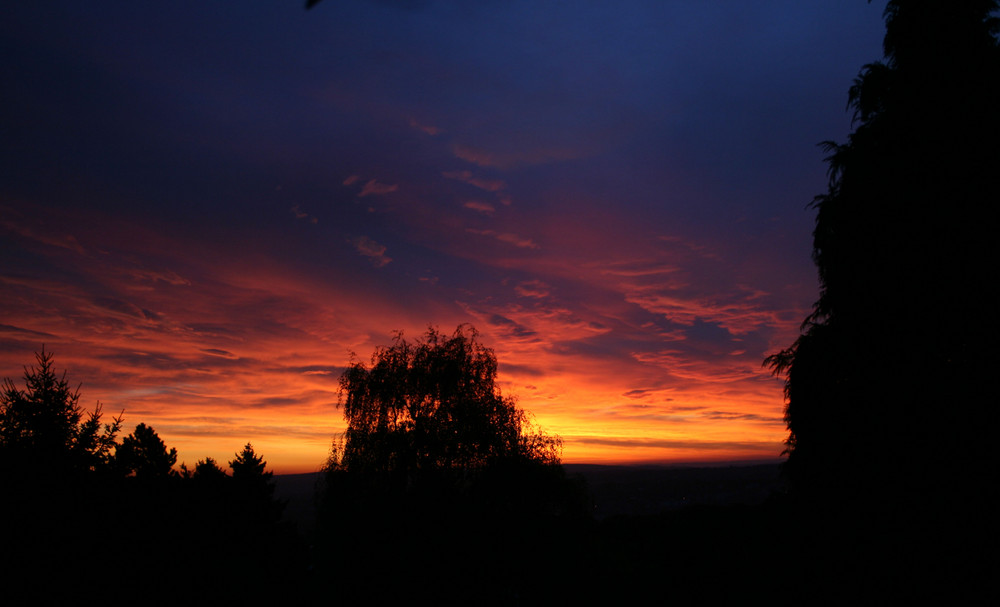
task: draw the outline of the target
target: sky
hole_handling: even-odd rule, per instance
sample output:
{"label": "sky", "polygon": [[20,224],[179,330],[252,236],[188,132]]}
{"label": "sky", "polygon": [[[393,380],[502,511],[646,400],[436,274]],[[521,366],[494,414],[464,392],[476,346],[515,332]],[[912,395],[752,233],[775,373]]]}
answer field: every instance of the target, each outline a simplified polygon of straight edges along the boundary
{"label": "sky", "polygon": [[337,406],[340,374],[352,360],[366,361],[398,331],[415,340],[431,326],[448,333],[469,322],[498,357],[500,386],[548,432],[562,437],[564,463],[703,462],[779,459],[786,435],[782,382],[761,365],[766,356],[790,345],[819,291],[811,254],[812,198],[827,188],[822,140],[844,141],[851,128],[846,93],[862,65],[881,58],[882,6],[858,0],[579,1],[495,0],[325,0],[308,12],[300,1],[54,1],[9,3],[0,10],[0,356],[0,375],[22,383],[23,369],[45,345],[90,410],[100,401],[107,418],[124,410],[126,433],[141,422],[151,425],[188,466],[208,456],[225,463],[249,441],[279,474],[320,469],[344,420]]}

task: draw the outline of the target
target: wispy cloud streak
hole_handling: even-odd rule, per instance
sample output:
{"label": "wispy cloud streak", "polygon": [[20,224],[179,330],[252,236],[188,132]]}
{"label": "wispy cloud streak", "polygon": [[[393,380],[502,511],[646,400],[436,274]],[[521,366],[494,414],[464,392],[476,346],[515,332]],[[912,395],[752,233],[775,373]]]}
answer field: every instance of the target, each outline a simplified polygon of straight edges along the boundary
{"label": "wispy cloud streak", "polygon": [[[5,13],[12,70],[0,126],[8,150],[0,190],[0,375],[17,378],[42,343],[83,387],[84,400],[154,426],[189,464],[208,455],[224,462],[249,439],[279,471],[311,471],[321,465],[343,418],[337,407],[339,374],[354,354],[363,360],[396,329],[417,338],[431,323],[446,332],[471,321],[498,356],[501,385],[548,430],[564,436],[566,461],[682,461],[777,456],[785,436],[781,383],[759,365],[765,356],[789,344],[817,292],[809,254],[812,217],[802,207],[826,186],[822,160],[813,143],[846,133],[851,121],[842,112],[843,89],[860,66],[878,56],[882,25],[869,6],[782,1],[731,12],[712,3],[591,3],[575,11],[520,0],[483,8],[423,2],[419,11],[388,11],[378,2],[303,17],[279,3],[256,3],[234,21],[205,8],[137,4],[125,13],[96,3],[84,20],[61,4],[15,3]],[[220,45],[219,40],[254,40],[251,45]]]}

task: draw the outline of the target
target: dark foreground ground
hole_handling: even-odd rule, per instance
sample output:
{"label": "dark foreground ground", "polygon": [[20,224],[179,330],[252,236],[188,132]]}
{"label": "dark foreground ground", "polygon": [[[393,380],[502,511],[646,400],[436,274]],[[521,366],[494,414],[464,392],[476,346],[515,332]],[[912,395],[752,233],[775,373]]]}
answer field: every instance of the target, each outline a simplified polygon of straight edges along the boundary
{"label": "dark foreground ground", "polygon": [[[774,508],[765,504],[785,492],[779,463],[701,467],[565,465],[567,476],[584,479],[593,514],[588,520],[538,527],[530,522],[501,535],[501,545],[495,545],[497,537],[473,526],[468,532],[493,539],[468,541],[465,532],[434,546],[432,541],[401,542],[381,536],[396,547],[382,552],[373,547],[362,559],[384,560],[397,575],[368,577],[370,570],[349,557],[334,567],[319,565],[312,581],[314,592],[329,584],[341,588],[343,599],[361,601],[402,601],[422,597],[439,603],[533,605],[669,602],[677,604],[719,604],[756,597],[774,598],[783,580],[775,556],[785,547]],[[315,495],[319,474],[277,475],[277,497],[286,501],[285,517],[308,539],[315,531]],[[390,521],[402,531],[408,524],[404,521]],[[422,572],[407,578],[407,570]],[[344,521],[348,534],[352,522]]]}
{"label": "dark foreground ground", "polygon": [[857,604],[974,604],[984,590],[996,594],[992,561],[996,536],[995,516],[939,499],[929,508],[901,500],[882,506],[854,499],[852,512],[837,506],[804,506],[788,495],[776,464],[702,467],[567,466],[568,475],[586,480],[588,500],[568,515],[563,511],[492,508],[494,503],[535,494],[495,493],[486,500],[458,504],[426,495],[410,503],[350,502],[317,530],[315,493],[318,474],[276,476],[277,496],[286,502],[283,523],[253,523],[240,502],[191,491],[194,487],[117,490],[116,502],[108,500],[106,487],[32,485],[30,493],[13,491],[0,504],[5,523],[0,552],[0,585],[9,604],[64,604],[70,599],[105,597],[106,604],[312,604],[554,605],[649,604],[702,605],[758,603],[770,605]]}
{"label": "dark foreground ground", "polygon": [[[443,521],[444,539],[435,543],[436,532],[420,541],[396,543],[389,531],[389,545],[402,546],[404,551],[371,549],[334,567],[318,567],[309,583],[313,595],[334,587],[347,602],[402,602],[426,598],[438,604],[541,605],[660,604],[693,605],[762,604],[779,605],[905,604],[928,599],[936,604],[965,604],[986,592],[996,593],[990,561],[977,555],[995,546],[996,528],[980,528],[981,517],[965,518],[961,504],[940,511],[924,508],[862,506],[847,514],[837,507],[804,507],[789,496],[778,463],[700,467],[567,465],[567,474],[585,479],[594,516],[559,524],[528,524],[495,535],[472,526],[480,539],[469,540],[464,530]],[[316,474],[277,477],[278,495],[287,501],[286,516],[308,537],[312,533]],[[385,521],[390,529],[406,529],[406,521]]]}
{"label": "dark foreground ground", "polygon": [[[783,492],[785,488],[778,463],[732,463],[709,466],[683,466],[649,465],[625,466],[578,464],[564,464],[568,475],[584,478],[593,503],[594,517],[599,520],[623,516],[645,516],[680,510],[692,506],[755,506],[763,503],[774,494]],[[294,523],[303,532],[310,532],[315,526],[315,494],[319,473],[275,476],[277,497],[286,501],[285,519]]]}

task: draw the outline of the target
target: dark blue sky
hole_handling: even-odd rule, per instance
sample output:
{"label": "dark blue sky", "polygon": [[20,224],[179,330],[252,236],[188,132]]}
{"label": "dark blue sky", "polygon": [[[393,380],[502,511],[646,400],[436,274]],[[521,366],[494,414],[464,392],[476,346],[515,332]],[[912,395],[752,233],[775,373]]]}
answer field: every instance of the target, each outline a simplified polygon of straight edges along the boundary
{"label": "dark blue sky", "polygon": [[777,456],[784,433],[780,384],[759,367],[762,357],[790,343],[817,293],[809,241],[814,215],[805,206],[826,187],[820,140],[843,140],[850,129],[845,93],[861,66],[881,56],[882,6],[858,1],[390,2],[326,0],[307,13],[298,2],[15,2],[0,14],[0,235],[0,366],[13,378],[43,342],[84,386],[84,398],[151,424],[186,457],[227,456],[249,439],[279,467],[299,470],[321,462],[330,437],[340,426],[335,381],[351,350],[364,358],[396,328],[415,338],[430,323],[449,331],[461,322],[473,322],[501,360],[501,379],[547,430],[563,435],[567,461],[671,460]]}

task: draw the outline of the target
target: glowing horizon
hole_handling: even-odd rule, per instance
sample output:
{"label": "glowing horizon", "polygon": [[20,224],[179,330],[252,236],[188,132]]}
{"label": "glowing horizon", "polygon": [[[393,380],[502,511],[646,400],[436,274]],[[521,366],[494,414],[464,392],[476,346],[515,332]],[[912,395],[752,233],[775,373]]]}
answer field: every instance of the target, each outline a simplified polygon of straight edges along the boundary
{"label": "glowing horizon", "polygon": [[[791,341],[803,310],[761,310],[759,292],[741,298],[722,295],[643,299],[649,288],[634,283],[677,275],[667,260],[622,251],[628,261],[605,259],[578,276],[558,262],[539,278],[498,287],[514,294],[510,302],[437,299],[420,292],[442,288],[419,278],[411,279],[412,300],[360,299],[331,285],[254,258],[227,268],[215,262],[199,266],[197,259],[218,259],[218,253],[173,243],[131,224],[117,241],[142,260],[156,257],[155,251],[184,251],[178,257],[159,255],[159,267],[137,267],[115,251],[103,250],[77,227],[75,237],[41,238],[26,228],[19,235],[79,274],[78,284],[57,284],[44,277],[5,281],[7,292],[45,303],[8,316],[0,331],[21,349],[4,349],[4,370],[28,364],[43,342],[72,382],[83,382],[83,403],[102,402],[108,415],[124,410],[127,432],[139,421],[152,426],[189,466],[208,455],[223,463],[249,441],[278,473],[318,470],[343,424],[337,404],[339,375],[354,353],[363,360],[400,329],[408,339],[419,338],[431,323],[446,332],[470,322],[498,355],[500,384],[546,431],[564,438],[564,462],[619,463],[642,461],[678,462],[778,458],[783,438],[781,384],[759,365],[765,353]],[[613,293],[572,308],[554,298],[557,288]],[[692,332],[700,318],[717,319],[718,327],[701,327],[726,336],[722,344]],[[676,327],[666,333],[644,318],[676,314]],[[693,247],[675,242],[678,267]],[[90,285],[100,285],[110,296],[95,296]],[[697,254],[717,264],[716,255],[703,250]],[[742,343],[752,338],[757,342],[752,352]],[[53,233],[58,219],[46,222]],[[602,343],[599,353],[585,351]],[[110,222],[99,222],[105,235]]]}
{"label": "glowing horizon", "polygon": [[274,6],[225,7],[210,5],[85,7],[54,1],[43,16],[31,3],[13,8],[0,31],[13,55],[10,108],[0,118],[5,137],[0,185],[0,375],[19,382],[43,344],[72,383],[82,383],[82,405],[102,403],[107,417],[124,409],[126,435],[140,422],[151,425],[189,467],[207,456],[225,464],[249,441],[276,473],[315,471],[343,424],[337,405],[339,375],[353,353],[364,360],[398,330],[415,340],[431,325],[447,332],[471,323],[498,356],[500,385],[548,432],[563,437],[565,463],[686,462],[779,458],[786,435],[781,382],[760,365],[764,357],[791,344],[818,291],[809,253],[813,215],[804,207],[826,185],[821,151],[814,144],[848,132],[843,97],[859,66],[878,56],[882,22],[872,7],[786,1],[770,6],[694,6],[638,0],[570,11],[520,0],[487,8],[444,0],[414,6],[386,1],[330,4],[309,12]]}

